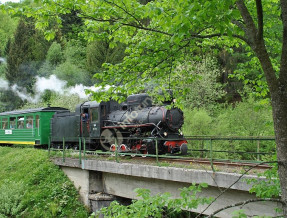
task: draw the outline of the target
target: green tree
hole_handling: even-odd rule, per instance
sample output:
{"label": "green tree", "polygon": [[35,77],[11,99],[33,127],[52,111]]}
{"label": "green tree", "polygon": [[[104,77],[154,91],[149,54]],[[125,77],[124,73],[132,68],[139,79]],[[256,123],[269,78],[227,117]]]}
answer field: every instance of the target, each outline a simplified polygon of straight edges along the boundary
{"label": "green tree", "polygon": [[123,44],[119,44],[115,47],[110,47],[110,45],[108,41],[100,40],[102,41],[98,40],[97,41],[93,41],[88,44],[87,49],[87,68],[90,72],[94,74],[96,73],[100,73],[105,69],[101,66],[105,63],[109,63],[114,64],[118,63],[122,61],[124,57],[124,53],[125,47]]}
{"label": "green tree", "polygon": [[55,65],[55,66],[61,63],[63,57],[61,45],[59,43],[55,42],[53,42],[50,47],[47,53],[47,55],[46,60],[53,65]]}
{"label": "green tree", "polygon": [[[52,64],[56,68],[51,72],[56,75],[59,79],[67,81],[67,86],[73,86],[77,84],[92,85],[89,73],[86,69],[86,47],[83,43],[78,40],[71,40],[65,43],[62,53],[60,49],[60,44],[54,43],[49,50],[47,58],[48,62],[52,62]],[[44,66],[43,64],[44,69],[40,70],[48,69],[51,67],[48,63]],[[61,58],[61,63],[60,61]]]}
{"label": "green tree", "polygon": [[9,39],[12,37],[15,30],[17,26],[18,19],[14,18],[14,19],[12,18],[7,14],[0,11],[0,57],[4,56],[5,52],[5,47]]}
{"label": "green tree", "polygon": [[[223,99],[226,93],[224,90],[224,85],[219,82],[218,81],[221,75],[219,67],[215,58],[213,58],[206,56],[202,60],[196,61],[187,61],[183,63],[183,65],[174,70],[177,71],[177,80],[181,80],[182,85],[181,87],[187,90],[187,93],[184,100],[185,104],[189,109],[194,107],[199,108],[213,109],[216,105],[219,100]],[[187,79],[186,77],[186,73],[181,73],[184,71],[190,72]],[[191,76],[192,80],[188,80]]]}
{"label": "green tree", "polygon": [[32,19],[26,19],[22,18],[20,21],[14,34],[14,38],[7,49],[7,68],[6,77],[10,84],[17,84],[18,86],[25,87],[30,92],[32,92],[32,88],[34,81],[33,79],[37,72],[42,62],[45,58],[49,43],[45,40],[43,36],[39,31],[35,30],[34,23]]}
{"label": "green tree", "polygon": [[[281,185],[283,201],[287,202],[287,87],[287,0],[259,0],[251,1],[237,0],[211,1],[191,0],[161,0],[149,2],[144,5],[135,0],[112,1],[104,0],[98,1],[92,0],[86,1],[76,0],[72,2],[67,0],[59,1],[44,1],[42,8],[32,9],[25,11],[28,16],[34,16],[37,21],[37,27],[48,32],[47,36],[51,39],[55,34],[50,29],[47,20],[51,15],[55,17],[60,26],[62,22],[59,15],[67,13],[72,9],[78,11],[83,18],[88,30],[82,34],[86,39],[105,38],[113,39],[114,44],[119,42],[126,44],[126,55],[123,62],[115,65],[107,64],[107,71],[97,75],[97,79],[102,81],[101,85],[114,85],[105,93],[95,94],[95,98],[107,99],[112,95],[117,98],[116,93],[121,92],[128,94],[143,90],[145,84],[151,80],[159,85],[154,89],[165,89],[168,78],[167,72],[174,73],[173,69],[182,63],[187,54],[193,54],[194,58],[200,58],[199,54],[209,51],[213,48],[224,47],[232,48],[244,44],[250,52],[251,66],[259,65],[258,75],[264,74],[270,93],[271,99],[279,165],[279,174]],[[171,80],[171,88],[176,90],[175,94],[179,102],[186,95],[187,89],[181,89],[175,75]],[[287,206],[284,213],[287,217]]]}

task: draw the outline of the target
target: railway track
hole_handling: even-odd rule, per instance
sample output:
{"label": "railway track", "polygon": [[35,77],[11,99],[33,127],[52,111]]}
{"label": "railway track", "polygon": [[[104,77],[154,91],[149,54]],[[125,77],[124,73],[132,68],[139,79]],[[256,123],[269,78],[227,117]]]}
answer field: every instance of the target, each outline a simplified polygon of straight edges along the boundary
{"label": "railway track", "polygon": [[221,166],[246,167],[253,167],[259,169],[268,169],[272,168],[270,165],[262,163],[240,162],[224,161],[214,160],[212,161],[208,159],[197,158],[179,159],[175,159],[161,158],[161,160],[164,160],[169,161],[181,163],[195,163],[209,165],[213,164],[214,165]]}
{"label": "railway track", "polygon": [[[159,163],[164,163],[162,162],[169,163],[174,163],[186,165],[196,164],[210,166],[214,166],[235,167],[233,168],[238,167],[260,169],[265,170],[270,169],[273,167],[265,163],[255,162],[251,162],[243,161],[245,162],[226,160],[217,160],[215,159],[211,161],[210,159],[204,158],[194,158],[188,157],[184,158],[168,157],[159,156],[158,159]],[[143,155],[137,156],[132,156],[131,154],[132,159],[136,161],[145,162],[155,162],[157,158],[148,156]],[[126,156],[120,153],[119,152],[119,156],[123,157],[127,157]],[[115,153],[111,155],[115,156]]]}
{"label": "railway track", "polygon": [[[185,165],[189,165],[196,164],[200,165],[211,166],[213,169],[213,166],[218,166],[234,168],[250,168],[266,170],[272,168],[272,166],[266,163],[262,162],[263,163],[257,162],[239,161],[223,160],[219,160],[215,159],[211,160],[206,158],[202,158],[182,157],[182,158],[174,156],[166,156],[160,155],[156,160],[156,155],[135,154],[127,153],[123,153],[119,152],[118,154],[118,158],[123,161],[128,159],[129,161],[145,163],[156,163],[157,160],[160,164],[161,163],[180,164]],[[111,159],[111,156],[116,159],[116,153],[99,152],[87,151],[86,153],[87,157],[97,155],[107,158]],[[77,150],[73,152],[74,155],[79,154]],[[60,149],[53,149],[59,151],[63,151]],[[82,157],[84,157],[84,155],[82,152]]]}

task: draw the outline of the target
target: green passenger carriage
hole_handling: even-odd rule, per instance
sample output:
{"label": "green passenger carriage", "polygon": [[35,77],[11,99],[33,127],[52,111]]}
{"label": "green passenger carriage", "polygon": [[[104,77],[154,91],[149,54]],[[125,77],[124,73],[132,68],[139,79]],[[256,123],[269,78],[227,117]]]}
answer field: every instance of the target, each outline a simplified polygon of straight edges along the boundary
{"label": "green passenger carriage", "polygon": [[42,145],[47,145],[49,140],[50,132],[50,120],[53,115],[58,111],[68,111],[67,109],[58,107],[47,107],[45,108],[29,109],[25,110],[13,111],[0,113],[0,144],[19,144]]}

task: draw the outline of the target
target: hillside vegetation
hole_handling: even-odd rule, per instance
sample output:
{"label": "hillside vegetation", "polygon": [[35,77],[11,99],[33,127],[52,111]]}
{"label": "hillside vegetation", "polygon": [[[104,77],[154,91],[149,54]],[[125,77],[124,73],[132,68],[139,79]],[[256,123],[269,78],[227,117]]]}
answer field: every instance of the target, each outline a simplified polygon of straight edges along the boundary
{"label": "hillside vegetation", "polygon": [[57,166],[50,162],[46,151],[29,148],[22,148],[0,147],[0,203],[0,217],[83,217],[88,217],[88,211],[79,200],[79,196],[72,183]]}

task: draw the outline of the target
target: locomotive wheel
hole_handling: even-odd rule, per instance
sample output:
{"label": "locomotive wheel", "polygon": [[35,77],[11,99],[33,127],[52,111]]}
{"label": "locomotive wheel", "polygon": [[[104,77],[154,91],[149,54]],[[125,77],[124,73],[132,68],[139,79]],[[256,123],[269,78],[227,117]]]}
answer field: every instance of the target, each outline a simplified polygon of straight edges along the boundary
{"label": "locomotive wheel", "polygon": [[117,139],[117,145],[118,145],[122,144],[123,140],[123,137],[120,131],[113,129],[106,129],[101,133],[100,142],[100,143],[102,147],[104,150],[109,151],[111,146],[111,145],[116,144],[116,140],[114,139]]}
{"label": "locomotive wheel", "polygon": [[184,143],[180,146],[180,150],[182,155],[186,155],[188,150],[187,144],[185,143]]}

